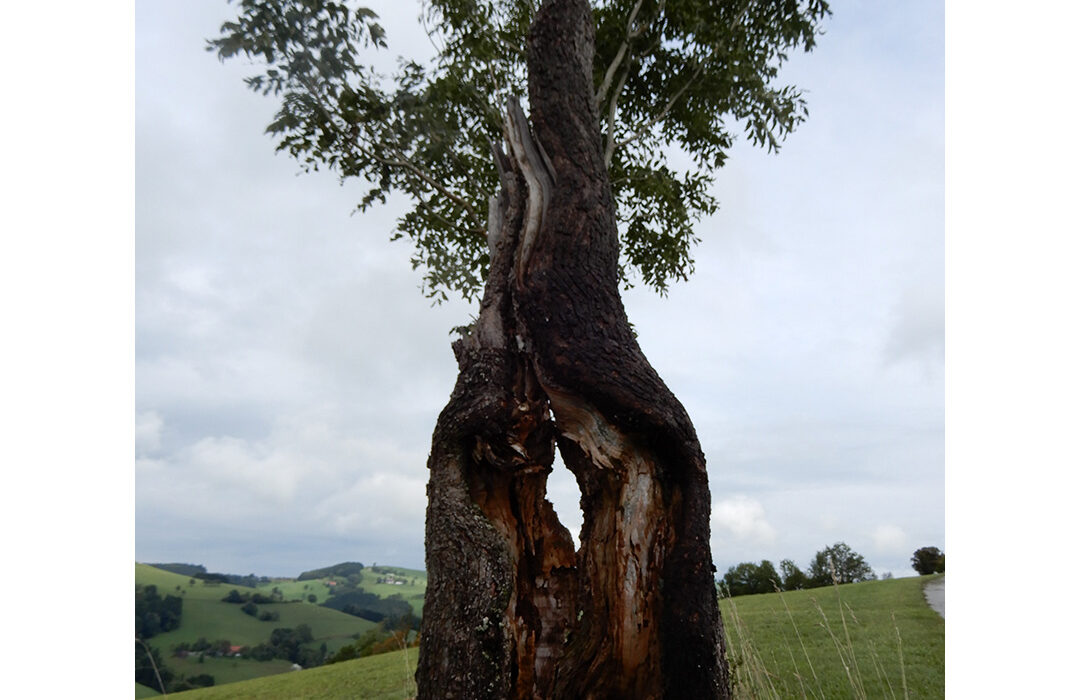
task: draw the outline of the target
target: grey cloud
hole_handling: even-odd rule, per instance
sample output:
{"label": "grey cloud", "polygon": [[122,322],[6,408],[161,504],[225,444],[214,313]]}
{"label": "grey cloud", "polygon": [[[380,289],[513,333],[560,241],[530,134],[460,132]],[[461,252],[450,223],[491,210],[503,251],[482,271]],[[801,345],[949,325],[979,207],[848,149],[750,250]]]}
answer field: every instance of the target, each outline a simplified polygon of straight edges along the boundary
{"label": "grey cloud", "polygon": [[[422,566],[425,463],[433,424],[452,388],[456,371],[447,333],[476,311],[459,301],[435,309],[420,295],[408,244],[387,242],[402,201],[351,217],[362,187],[338,184],[331,174],[302,175],[262,132],[274,109],[271,101],[245,91],[243,65],[220,65],[201,45],[234,8],[216,1],[140,4],[137,11],[136,176],[136,556],[143,560],[192,560],[217,570],[295,575],[302,569],[351,558]],[[819,548],[843,538],[882,570],[905,571],[906,558],[884,545],[900,530],[914,546],[943,543],[943,378],[923,366],[937,351],[943,242],[940,41],[925,19],[940,14],[933,3],[887,7],[834,2],[834,23],[812,56],[792,56],[790,79],[807,88],[812,116],[774,157],[739,144],[717,178],[721,212],[700,224],[697,275],[662,299],[637,288],[625,299],[647,355],[687,407],[705,450],[718,514],[715,558],[721,571],[737,561],[792,558],[802,565]],[[430,48],[415,23],[416,7],[401,2],[381,7],[392,44],[378,59]],[[575,534],[582,521],[574,478],[559,466],[549,488],[561,517]],[[771,527],[776,539],[731,536],[740,518]]]}

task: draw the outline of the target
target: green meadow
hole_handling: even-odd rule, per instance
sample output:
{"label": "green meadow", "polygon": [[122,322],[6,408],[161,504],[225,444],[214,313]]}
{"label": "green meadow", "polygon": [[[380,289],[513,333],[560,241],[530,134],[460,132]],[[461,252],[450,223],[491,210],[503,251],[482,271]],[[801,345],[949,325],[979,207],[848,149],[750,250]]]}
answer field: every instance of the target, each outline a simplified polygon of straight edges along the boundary
{"label": "green meadow", "polygon": [[[414,614],[419,618],[422,614],[423,603],[427,585],[427,576],[425,571],[408,569],[398,567],[378,566],[379,572],[366,569],[363,573],[363,579],[361,584],[365,590],[385,598],[395,595],[400,595],[412,608]],[[385,578],[388,573],[393,575],[396,580],[404,581],[404,584],[377,583],[377,578]]]}
{"label": "green meadow", "polygon": [[[358,585],[368,592],[384,598],[399,594],[411,606],[415,615],[420,618],[427,584],[427,576],[425,571],[388,566],[378,566],[379,572],[368,568],[355,575],[358,579]],[[345,577],[329,576],[328,577],[301,581],[293,579],[275,579],[260,585],[255,589],[268,596],[274,588],[278,589],[286,600],[298,600],[307,602],[310,595],[315,595],[315,604],[323,604],[330,596],[330,584],[343,585],[346,581]],[[385,579],[389,573],[402,583],[378,583],[378,579]]]}
{"label": "green meadow", "polygon": [[945,620],[928,606],[923,595],[923,585],[942,576],[940,575],[874,581],[806,590],[729,598],[720,601],[737,697],[754,698],[867,698],[944,698],[945,640]]}
{"label": "green meadow", "polygon": [[[926,604],[922,590],[925,584],[941,577],[936,575],[842,585],[824,588],[722,599],[721,605],[728,641],[728,652],[737,698],[944,698],[945,621]],[[402,652],[393,652],[322,667],[222,685],[208,688],[178,694],[196,700],[217,700],[317,698],[408,698],[416,692],[413,680],[417,651],[414,647]],[[217,677],[217,671],[207,664],[204,669]]]}
{"label": "green meadow", "polygon": [[301,671],[292,672],[241,682],[188,691],[171,695],[188,700],[251,700],[315,698],[362,698],[366,700],[397,700],[414,697],[416,692],[413,676],[416,666],[417,648],[402,650]]}
{"label": "green meadow", "polygon": [[203,636],[209,641],[227,639],[234,645],[252,645],[267,641],[274,628],[294,628],[301,624],[309,624],[315,639],[313,643],[316,647],[325,642],[331,652],[351,641],[354,635],[361,634],[374,627],[376,623],[307,602],[291,602],[260,605],[258,609],[279,613],[279,619],[275,621],[261,621],[242,612],[240,605],[221,601],[233,588],[244,594],[259,590],[230,584],[210,583],[165,571],[141,564],[135,564],[135,581],[136,585],[156,585],[160,595],[177,595],[184,599],[180,625],[177,629],[154,636],[148,643],[159,649],[167,659],[166,663],[172,666],[169,649],[182,642],[194,642]]}

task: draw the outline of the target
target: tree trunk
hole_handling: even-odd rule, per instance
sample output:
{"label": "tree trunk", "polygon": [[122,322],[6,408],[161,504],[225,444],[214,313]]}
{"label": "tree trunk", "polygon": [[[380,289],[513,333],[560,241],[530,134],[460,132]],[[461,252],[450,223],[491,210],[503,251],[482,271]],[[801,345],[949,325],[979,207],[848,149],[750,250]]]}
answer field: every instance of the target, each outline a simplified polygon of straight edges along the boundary
{"label": "tree trunk", "polygon": [[[618,240],[613,203],[592,94],[593,27],[587,0],[550,0],[539,11],[529,34],[528,61],[532,128],[515,102],[508,105],[506,156],[498,146],[493,153],[502,176],[502,190],[490,209],[491,266],[479,317],[469,336],[453,344],[460,370],[454,392],[438,420],[430,453],[426,545],[428,578],[417,680],[421,698],[727,698],[730,688],[709,543],[710,500],[704,458],[689,416],[646,360],[632,333],[618,292]],[[556,446],[579,483],[584,520],[579,551],[544,496]]]}

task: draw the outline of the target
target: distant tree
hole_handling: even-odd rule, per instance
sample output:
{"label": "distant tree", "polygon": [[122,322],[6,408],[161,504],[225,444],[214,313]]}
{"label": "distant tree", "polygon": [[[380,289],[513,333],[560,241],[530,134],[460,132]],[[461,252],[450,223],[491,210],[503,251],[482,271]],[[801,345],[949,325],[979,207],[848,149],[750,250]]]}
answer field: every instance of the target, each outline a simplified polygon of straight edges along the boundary
{"label": "distant tree", "polygon": [[871,568],[866,562],[863,556],[852,550],[849,546],[841,541],[816,553],[809,567],[808,574],[808,587],[818,587],[830,585],[834,582],[842,584],[873,580],[877,578]]}
{"label": "distant tree", "polygon": [[926,575],[934,573],[944,573],[945,569],[945,554],[938,547],[923,547],[915,551],[911,559],[912,567],[921,575]]}
{"label": "distant tree", "polygon": [[196,576],[201,573],[206,573],[206,568],[201,565],[197,565],[181,563],[150,563],[149,566],[183,576]]}
{"label": "distant tree", "polygon": [[891,580],[895,577],[894,576],[891,571],[887,571],[882,574],[881,579],[884,580]]}
{"label": "distant tree", "polygon": [[239,604],[245,603],[249,601],[250,595],[248,594],[241,594],[237,589],[233,589],[222,599],[223,602]]}
{"label": "distant tree", "polygon": [[[212,675],[204,673],[184,679],[191,685],[191,688],[210,687],[215,686],[215,679]],[[178,690],[180,689],[174,689],[174,692]]]}
{"label": "distant tree", "polygon": [[152,585],[141,586],[135,585],[135,634],[138,639],[148,639],[159,633],[175,629],[179,626],[182,609],[183,598],[172,595],[167,595],[163,597],[158,594],[156,586]]}
{"label": "distant tree", "polygon": [[758,568],[758,576],[757,585],[762,593],[777,591],[781,584],[781,577],[770,560],[762,560]]}
{"label": "distant tree", "polygon": [[248,615],[252,616],[256,616],[258,613],[258,609],[256,605],[252,602],[248,602],[241,607],[241,611]]}
{"label": "distant tree", "polygon": [[281,615],[276,611],[267,611],[263,610],[258,616],[259,621],[278,621]]}
{"label": "distant tree", "polygon": [[259,661],[268,661],[276,657],[275,648],[268,644],[264,643],[260,643],[248,649],[247,654],[250,658]]}
{"label": "distant tree", "polygon": [[359,562],[344,562],[332,566],[303,572],[299,575],[297,580],[302,581],[325,578],[329,578],[335,576],[345,576],[358,573],[364,569],[364,565]]}
{"label": "distant tree", "polygon": [[309,594],[307,597],[307,601],[310,603],[317,603],[317,596],[314,594]]}
{"label": "distant tree", "polygon": [[807,577],[791,559],[786,559],[781,561],[780,566],[780,570],[782,581],[782,588],[786,591],[799,590],[807,587]]}
{"label": "distant tree", "polygon": [[759,564],[754,564],[750,562],[744,562],[729,568],[723,579],[723,583],[729,595],[734,596],[773,592],[780,583],[781,579],[774,566],[770,561],[764,560]]}
{"label": "distant tree", "polygon": [[355,659],[359,657],[358,649],[356,644],[348,644],[338,649],[330,658],[325,661],[327,665]]}

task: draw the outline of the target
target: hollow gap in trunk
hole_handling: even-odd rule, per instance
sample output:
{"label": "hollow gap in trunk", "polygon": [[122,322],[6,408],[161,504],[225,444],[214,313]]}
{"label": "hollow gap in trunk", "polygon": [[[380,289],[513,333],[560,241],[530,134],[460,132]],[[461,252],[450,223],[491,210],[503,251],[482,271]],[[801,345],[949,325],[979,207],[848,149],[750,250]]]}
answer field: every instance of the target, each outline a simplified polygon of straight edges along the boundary
{"label": "hollow gap in trunk", "polygon": [[569,531],[574,542],[575,549],[579,549],[581,544],[581,531],[584,520],[584,515],[581,509],[581,492],[576,478],[564,463],[560,454],[556,451],[554,459],[552,472],[548,478],[547,487],[548,499],[552,504],[559,520]]}

